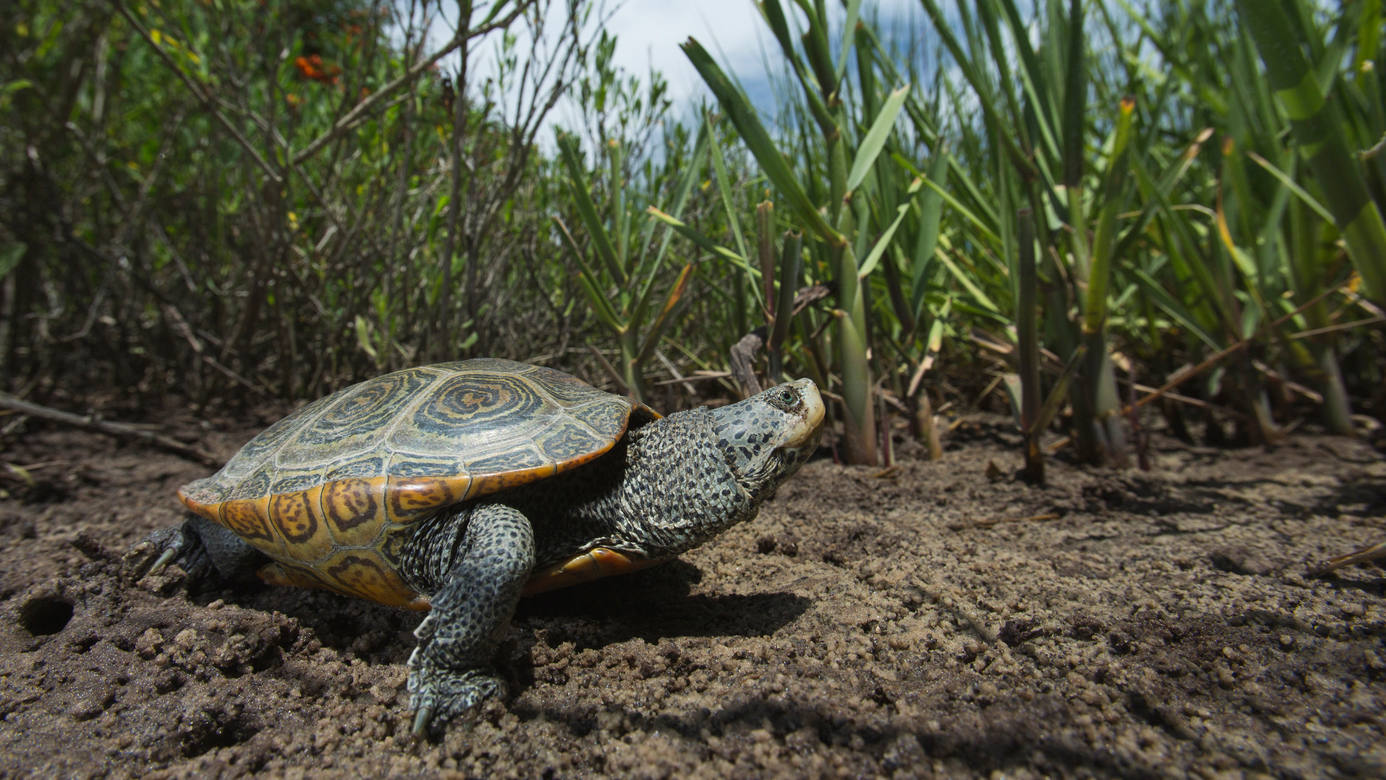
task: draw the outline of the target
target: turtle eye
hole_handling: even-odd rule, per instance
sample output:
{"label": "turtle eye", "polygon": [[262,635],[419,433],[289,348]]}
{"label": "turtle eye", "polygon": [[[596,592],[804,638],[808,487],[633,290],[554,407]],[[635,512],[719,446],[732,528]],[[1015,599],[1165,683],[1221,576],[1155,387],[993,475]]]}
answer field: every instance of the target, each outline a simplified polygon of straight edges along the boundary
{"label": "turtle eye", "polygon": [[789,408],[796,404],[799,400],[798,395],[792,388],[785,388],[778,393],[777,399],[784,407]]}

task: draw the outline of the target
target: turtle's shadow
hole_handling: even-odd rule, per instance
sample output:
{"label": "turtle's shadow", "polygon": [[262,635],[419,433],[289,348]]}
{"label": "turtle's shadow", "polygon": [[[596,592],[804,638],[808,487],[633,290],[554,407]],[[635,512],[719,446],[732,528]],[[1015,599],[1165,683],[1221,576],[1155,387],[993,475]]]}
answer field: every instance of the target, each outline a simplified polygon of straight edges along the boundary
{"label": "turtle's shadow", "polygon": [[[578,648],[601,647],[639,637],[651,643],[674,637],[767,636],[794,621],[810,607],[809,599],[783,592],[741,594],[691,593],[704,576],[701,570],[686,561],[677,559],[651,568],[578,585],[520,600],[510,634],[545,629],[550,643],[572,641]],[[248,608],[281,613],[298,621],[323,645],[373,662],[402,663],[414,647],[412,631],[424,615],[318,590],[253,585],[233,591],[200,592],[193,601],[202,605],[216,598]]]}
{"label": "turtle's shadow", "polygon": [[547,630],[549,642],[573,641],[580,646],[603,646],[639,637],[649,642],[672,637],[768,636],[797,619],[810,607],[809,599],[784,592],[741,594],[691,593],[704,576],[699,568],[679,558],[664,564],[628,574],[595,581],[521,600],[515,618],[516,627]]}

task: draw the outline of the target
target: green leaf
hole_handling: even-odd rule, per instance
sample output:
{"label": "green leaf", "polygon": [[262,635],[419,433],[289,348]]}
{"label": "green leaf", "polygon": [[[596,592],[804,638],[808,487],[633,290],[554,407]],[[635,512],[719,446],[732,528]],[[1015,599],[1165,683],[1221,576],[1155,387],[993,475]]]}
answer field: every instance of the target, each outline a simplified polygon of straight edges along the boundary
{"label": "green leaf", "polygon": [[12,95],[20,90],[28,88],[33,88],[33,83],[27,79],[20,79],[8,82],[0,86],[0,107],[6,106],[9,102]]}
{"label": "green leaf", "polygon": [[1047,428],[1060,408],[1062,400],[1066,397],[1068,386],[1077,368],[1081,364],[1087,353],[1087,345],[1079,345],[1074,351],[1058,379],[1052,388],[1050,394],[1037,414],[1034,424],[1034,430],[1042,431]]}
{"label": "green leaf", "polygon": [[1065,88],[1063,122],[1064,185],[1071,188],[1081,186],[1083,167],[1083,140],[1085,128],[1084,117],[1086,111],[1087,71],[1085,64],[1085,38],[1083,25],[1082,0],[1071,0],[1068,33],[1070,37]]}
{"label": "green leaf", "polygon": [[980,303],[993,313],[1000,315],[1000,309],[973,281],[969,274],[964,273],[940,247],[936,252],[937,257],[952,273],[956,279],[972,296],[976,301]]}
{"label": "green leaf", "polygon": [[1001,244],[1001,238],[974,214],[950,194],[944,190],[940,184],[931,179],[924,179],[924,184],[936,193],[953,208],[960,212],[967,221],[971,222],[984,237],[995,244]]}
{"label": "green leaf", "polygon": [[619,285],[624,285],[627,277],[620,263],[615,249],[593,202],[589,186],[577,155],[576,140],[570,136],[562,135],[558,141],[565,166],[569,175],[569,189],[593,244],[612,278]]}
{"label": "green leaf", "polygon": [[652,206],[647,209],[647,213],[660,220],[677,232],[713,254],[730,261],[738,267],[758,278],[760,274],[759,270],[752,267],[744,257],[718,244],[700,232],[677,219]]}
{"label": "green leaf", "polygon": [[809,199],[790,166],[770,137],[750,103],[734,86],[702,46],[695,39],[691,38],[681,47],[715,96],[773,185],[783,193],[800,219],[823,240],[833,246],[842,246],[846,239],[830,226]]}
{"label": "green leaf", "polygon": [[1093,251],[1084,308],[1083,332],[1092,333],[1100,331],[1107,317],[1107,294],[1111,273],[1117,213],[1122,201],[1121,195],[1128,167],[1127,154],[1132,127],[1135,100],[1128,97],[1121,99],[1118,120],[1111,137],[1111,158],[1104,176],[1103,191],[1104,200],[1093,241]]}
{"label": "green leaf", "polygon": [[6,277],[16,269],[27,248],[27,244],[23,242],[13,242],[0,251],[0,281],[4,280]]}
{"label": "green leaf", "polygon": [[[719,146],[714,139],[710,149],[719,191],[738,251],[744,257],[749,256],[747,250],[739,219],[733,204],[732,192],[725,164]],[[711,120],[705,113],[705,119],[711,128]]]}
{"label": "green leaf", "polygon": [[608,300],[596,286],[591,276],[584,273],[579,273],[577,280],[595,315],[613,334],[619,336],[624,333],[625,329],[618,319]]}
{"label": "green leaf", "polygon": [[1270,173],[1309,207],[1327,222],[1333,222],[1333,217],[1326,207],[1300,186],[1286,173],[1253,151],[1248,150],[1246,154],[1255,162]]}
{"label": "green leaf", "polygon": [[1222,350],[1222,345],[1197,323],[1193,316],[1182,303],[1169,294],[1161,284],[1143,270],[1135,269],[1132,274],[1150,299],[1163,311],[1214,350]]}
{"label": "green leaf", "polygon": [[[644,320],[648,303],[652,300],[654,283],[661,277],[657,272],[662,265],[673,236],[673,231],[664,231],[657,252],[649,253],[648,248],[658,221],[649,218],[642,242],[645,259],[638,265],[634,277],[645,281],[638,298],[638,302],[629,319],[637,329]],[[712,126],[705,120],[701,126],[695,143],[693,153],[678,184],[668,213],[677,218],[681,215],[702,169],[703,160],[707,157],[713,138]]]}
{"label": "green leaf", "polygon": [[355,327],[355,331],[360,348],[370,356],[373,360],[377,360],[377,351],[372,343],[371,334],[371,327],[365,318],[360,315],[356,315],[354,323]]}
{"label": "green leaf", "polygon": [[859,146],[847,179],[847,190],[850,194],[860,185],[874,163],[890,134],[902,107],[909,93],[910,86],[908,84],[891,93],[869,131]]}
{"label": "green leaf", "polygon": [[786,339],[792,317],[792,307],[800,272],[802,260],[802,234],[794,231],[786,231],[782,238],[781,258],[779,272],[779,287],[774,326],[769,343],[770,349],[778,349]]}
{"label": "green leaf", "polygon": [[840,48],[840,56],[836,66],[836,77],[840,82],[844,77],[846,72],[849,52],[851,51],[854,36],[858,21],[862,0],[848,0],[846,21],[843,28],[843,37]]}
{"label": "green leaf", "polygon": [[[877,240],[871,251],[858,270],[858,277],[863,280],[872,272],[879,263],[885,252],[890,245],[894,235],[910,208],[910,201],[908,200],[897,208],[897,216]],[[906,193],[912,197],[920,188],[922,182],[916,179]]]}
{"label": "green leaf", "polygon": [[684,266],[671,288],[659,313],[647,333],[643,345],[634,361],[636,365],[643,364],[648,358],[652,356],[659,343],[663,333],[669,322],[672,312],[686,290],[695,264],[690,262]]}
{"label": "green leaf", "polygon": [[561,218],[555,215],[551,218],[558,227],[564,242],[579,268],[578,279],[583,290],[595,315],[615,333],[619,335],[625,328],[616,312],[605,295],[600,294],[597,279],[584,259],[574,238]]}
{"label": "green leaf", "polygon": [[[1238,0],[1239,18],[1251,34],[1266,69],[1267,78],[1285,110],[1299,148],[1321,186],[1328,207],[1344,239],[1350,259],[1360,275],[1369,298],[1386,303],[1386,222],[1373,202],[1357,161],[1349,151],[1344,121],[1335,103],[1328,101],[1301,47],[1301,40],[1284,4]],[[1308,13],[1305,6],[1294,4],[1302,16]]]}
{"label": "green leaf", "polygon": [[[932,187],[923,193],[920,203],[920,212],[919,228],[911,270],[913,315],[917,320],[922,313],[929,263],[934,254],[938,239],[944,200],[941,189]],[[939,149],[930,164],[926,179],[943,183],[948,171],[948,155],[945,149]]]}

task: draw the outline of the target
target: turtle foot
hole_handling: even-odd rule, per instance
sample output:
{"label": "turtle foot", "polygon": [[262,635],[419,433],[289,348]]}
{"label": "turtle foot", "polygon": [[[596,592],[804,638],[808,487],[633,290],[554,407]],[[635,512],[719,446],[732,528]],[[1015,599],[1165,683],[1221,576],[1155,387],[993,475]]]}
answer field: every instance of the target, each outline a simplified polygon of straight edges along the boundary
{"label": "turtle foot", "polygon": [[124,563],[134,581],[159,572],[171,564],[177,564],[187,573],[189,584],[195,587],[210,587],[254,580],[256,570],[268,561],[267,557],[230,531],[201,517],[191,516],[181,524],[156,531],[130,549],[124,557]]}
{"label": "turtle foot", "polygon": [[462,670],[453,670],[423,667],[411,669],[408,682],[408,690],[411,694],[410,705],[415,714],[412,731],[415,737],[436,736],[449,721],[478,707],[491,697],[503,697],[506,686],[493,669],[487,667]]}
{"label": "turtle foot", "polygon": [[211,563],[199,539],[183,525],[173,527],[157,530],[131,548],[123,558],[123,563],[135,581],[151,574],[158,574],[170,564],[177,563],[195,580],[205,577],[211,568]]}

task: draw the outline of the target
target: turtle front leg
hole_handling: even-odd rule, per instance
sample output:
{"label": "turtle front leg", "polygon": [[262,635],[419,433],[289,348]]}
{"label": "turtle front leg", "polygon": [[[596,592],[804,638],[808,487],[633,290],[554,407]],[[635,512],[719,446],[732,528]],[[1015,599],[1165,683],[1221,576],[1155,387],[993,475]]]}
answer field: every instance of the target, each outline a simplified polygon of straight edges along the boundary
{"label": "turtle front leg", "polygon": [[[457,554],[440,588],[431,595],[431,612],[414,632],[420,643],[408,661],[411,707],[416,713],[413,730],[419,736],[433,723],[442,724],[490,697],[504,695],[504,684],[490,663],[507,628],[536,559],[530,521],[517,509],[495,503],[477,507],[470,515]],[[445,546],[433,554],[447,554]]]}
{"label": "turtle front leg", "polygon": [[156,531],[130,549],[125,559],[137,579],[149,573],[156,573],[172,562],[180,564],[194,583],[254,581],[257,570],[270,559],[227,528],[197,515],[190,515],[182,524]]}

